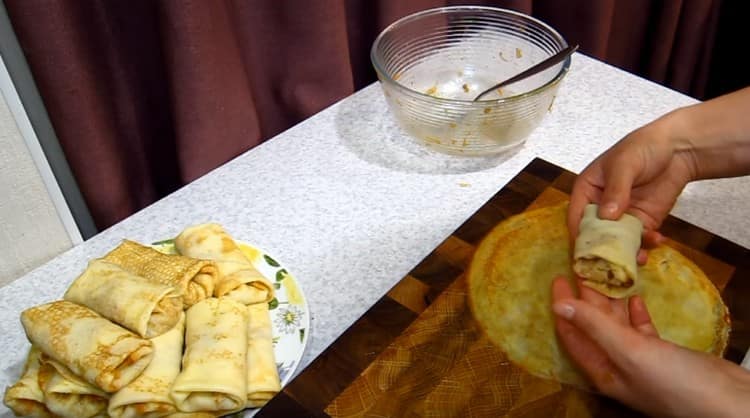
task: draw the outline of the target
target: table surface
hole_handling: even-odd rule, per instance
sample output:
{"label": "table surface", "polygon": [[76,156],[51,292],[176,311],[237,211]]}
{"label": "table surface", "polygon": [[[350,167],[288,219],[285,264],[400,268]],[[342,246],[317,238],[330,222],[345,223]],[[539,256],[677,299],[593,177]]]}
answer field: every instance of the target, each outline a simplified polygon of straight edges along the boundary
{"label": "table surface", "polygon": [[[693,104],[696,100],[577,53],[552,110],[519,151],[511,155],[491,158],[452,157],[426,149],[407,138],[391,117],[377,82],[341,101],[75,247],[0,290],[0,345],[6,354],[0,358],[0,371],[18,369],[28,347],[19,319],[20,311],[30,306],[57,299],[91,259],[102,256],[125,238],[147,243],[175,235],[188,225],[210,221],[222,223],[235,238],[253,243],[278,259],[297,279],[307,297],[311,313],[310,340],[297,374],[434,248],[536,156],[576,173],[628,132],[677,107]],[[747,216],[750,186],[746,178],[701,181],[687,186],[672,214],[745,247],[750,247],[750,220]],[[1,373],[0,386],[8,385],[7,373]]]}

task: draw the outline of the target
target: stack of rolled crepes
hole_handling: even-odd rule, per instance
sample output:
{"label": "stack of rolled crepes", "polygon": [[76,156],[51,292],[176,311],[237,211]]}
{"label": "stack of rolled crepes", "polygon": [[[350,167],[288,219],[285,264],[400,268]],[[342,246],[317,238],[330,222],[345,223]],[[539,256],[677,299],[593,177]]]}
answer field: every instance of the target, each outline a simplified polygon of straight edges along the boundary
{"label": "stack of rolled crepes", "polygon": [[250,407],[262,406],[281,389],[274,356],[268,303],[273,297],[273,287],[255,268],[220,225],[206,224],[187,228],[174,242],[181,255],[168,255],[131,241],[126,241],[102,258],[91,261],[86,269],[70,286],[61,300],[30,308],[22,313],[21,321],[31,346],[21,379],[5,391],[4,403],[18,416],[39,417],[205,417],[226,415]]}

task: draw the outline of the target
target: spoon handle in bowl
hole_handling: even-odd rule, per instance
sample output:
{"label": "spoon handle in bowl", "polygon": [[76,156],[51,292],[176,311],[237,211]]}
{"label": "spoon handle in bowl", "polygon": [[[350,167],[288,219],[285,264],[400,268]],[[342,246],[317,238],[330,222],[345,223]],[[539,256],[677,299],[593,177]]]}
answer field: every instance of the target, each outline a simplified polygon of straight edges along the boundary
{"label": "spoon handle in bowl", "polygon": [[516,82],[531,76],[548,68],[562,61],[578,49],[578,44],[570,46],[568,46],[557,53],[534,65],[520,73],[489,88],[477,95],[474,101],[478,101],[483,96],[492,91],[502,87]]}

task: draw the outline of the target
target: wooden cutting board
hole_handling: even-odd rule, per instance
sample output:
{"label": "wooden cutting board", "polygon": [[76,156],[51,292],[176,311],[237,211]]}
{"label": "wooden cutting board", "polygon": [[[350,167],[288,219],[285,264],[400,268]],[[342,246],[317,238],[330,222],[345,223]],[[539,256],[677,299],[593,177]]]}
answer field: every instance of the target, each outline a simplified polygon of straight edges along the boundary
{"label": "wooden cutting board", "polygon": [[[600,416],[615,417],[636,416],[640,414],[613,400],[533,376],[516,367],[479,332],[466,301],[466,282],[464,274],[476,246],[488,231],[503,219],[532,208],[555,204],[568,197],[575,175],[540,159],[535,159],[398,283],[261,410],[258,416],[301,417],[313,416],[352,417],[439,417],[444,416],[481,417],[581,417]],[[669,217],[661,230],[669,238],[668,242],[699,265],[720,290],[732,316],[732,333],[725,357],[739,364],[750,343],[750,304],[745,303],[750,296],[750,251],[676,218]]]}

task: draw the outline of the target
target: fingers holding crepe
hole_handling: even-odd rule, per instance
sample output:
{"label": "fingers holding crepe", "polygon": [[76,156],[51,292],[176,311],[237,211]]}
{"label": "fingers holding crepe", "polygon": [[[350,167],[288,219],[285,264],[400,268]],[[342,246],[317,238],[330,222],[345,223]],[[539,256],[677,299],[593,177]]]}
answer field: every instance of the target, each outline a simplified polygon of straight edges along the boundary
{"label": "fingers holding crepe", "polygon": [[641,221],[632,215],[624,214],[616,221],[601,219],[597,218],[597,205],[591,204],[586,206],[575,243],[573,270],[584,279],[583,284],[611,297],[618,298],[630,296],[637,291],[637,265],[636,258],[640,248],[643,229]]}
{"label": "fingers holding crepe", "polygon": [[88,382],[107,392],[115,392],[138,376],[150,362],[153,354],[152,343],[115,324],[88,308],[68,301],[56,301],[28,309],[22,312],[21,321],[29,341],[50,357],[64,365],[77,375],[82,377]]}
{"label": "fingers holding crepe", "polygon": [[252,264],[245,256],[232,238],[221,225],[214,223],[208,223],[189,227],[182,231],[175,240],[175,246],[180,254],[190,257],[213,260],[219,269],[220,277],[214,290],[214,296],[218,297],[227,296],[245,304],[267,302],[274,298],[274,291],[271,284]]}
{"label": "fingers holding crepe", "polygon": [[152,282],[123,269],[118,265],[101,260],[92,260],[87,268],[72,284],[64,295],[64,299],[87,307],[108,319],[146,338],[151,338],[159,335],[174,327],[181,315],[183,306],[179,290],[171,286]]}

